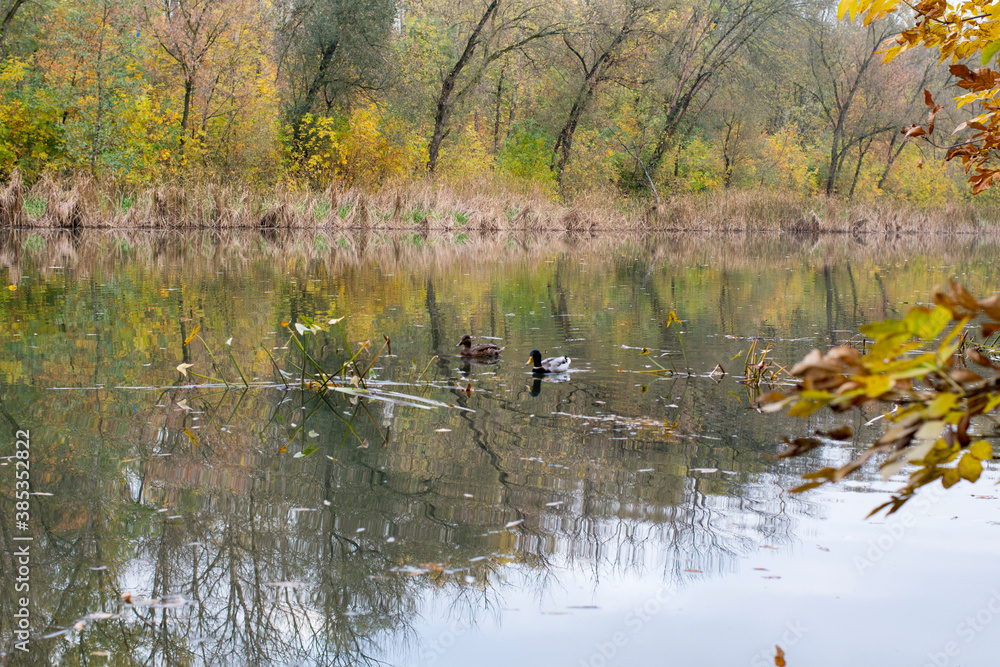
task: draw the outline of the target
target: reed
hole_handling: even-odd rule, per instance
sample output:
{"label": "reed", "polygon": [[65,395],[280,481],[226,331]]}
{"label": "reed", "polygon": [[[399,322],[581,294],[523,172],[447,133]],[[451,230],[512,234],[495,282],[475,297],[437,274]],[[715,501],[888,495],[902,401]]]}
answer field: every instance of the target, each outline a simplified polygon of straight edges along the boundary
{"label": "reed", "polygon": [[[434,181],[428,178],[388,182],[373,190],[333,183],[324,190],[305,189],[287,184],[264,190],[248,182],[165,184],[143,188],[98,181],[84,174],[58,180],[45,177],[26,190],[18,171],[0,189],[0,227],[20,227],[146,229],[315,229],[412,231],[424,236],[432,231],[469,233],[552,232],[588,233],[634,231],[678,232],[683,231],[740,233],[841,234],[884,240],[907,234],[990,235],[1000,234],[1000,207],[985,201],[954,202],[935,208],[919,208],[903,202],[884,200],[856,202],[762,190],[729,190],[675,196],[656,204],[623,196],[615,190],[582,192],[566,203],[542,191],[496,179],[461,182]],[[25,199],[44,204],[41,211],[29,211]]]}

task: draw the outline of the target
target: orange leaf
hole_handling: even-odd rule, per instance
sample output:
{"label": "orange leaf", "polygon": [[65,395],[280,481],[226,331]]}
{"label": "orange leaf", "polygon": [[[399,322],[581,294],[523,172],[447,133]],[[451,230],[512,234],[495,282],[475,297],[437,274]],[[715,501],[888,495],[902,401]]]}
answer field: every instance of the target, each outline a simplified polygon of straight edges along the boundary
{"label": "orange leaf", "polygon": [[193,332],[183,341],[183,346],[187,346],[197,335],[200,330],[201,326],[200,324],[195,327]]}

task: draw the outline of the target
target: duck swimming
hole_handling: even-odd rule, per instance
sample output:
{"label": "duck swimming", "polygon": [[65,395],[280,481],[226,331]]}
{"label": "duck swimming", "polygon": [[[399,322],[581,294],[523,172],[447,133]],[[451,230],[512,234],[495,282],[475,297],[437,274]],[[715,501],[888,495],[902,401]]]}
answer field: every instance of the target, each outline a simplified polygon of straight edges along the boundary
{"label": "duck swimming", "polygon": [[537,349],[531,351],[529,360],[525,363],[533,363],[533,371],[537,373],[558,373],[566,371],[569,367],[571,362],[571,358],[564,356],[547,358],[542,361],[541,354]]}
{"label": "duck swimming", "polygon": [[492,343],[484,343],[472,345],[472,340],[470,336],[466,334],[456,346],[463,348],[460,352],[461,356],[466,357],[495,357],[499,355],[504,348]]}

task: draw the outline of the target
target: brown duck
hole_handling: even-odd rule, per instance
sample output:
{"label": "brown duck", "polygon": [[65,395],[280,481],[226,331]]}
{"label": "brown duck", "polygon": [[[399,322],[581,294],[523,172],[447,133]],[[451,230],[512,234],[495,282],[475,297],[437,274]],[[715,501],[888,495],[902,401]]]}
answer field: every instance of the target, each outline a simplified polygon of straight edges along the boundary
{"label": "brown duck", "polygon": [[492,343],[482,343],[473,345],[470,335],[464,335],[461,340],[456,346],[462,347],[460,354],[465,357],[494,357],[499,355],[504,348]]}

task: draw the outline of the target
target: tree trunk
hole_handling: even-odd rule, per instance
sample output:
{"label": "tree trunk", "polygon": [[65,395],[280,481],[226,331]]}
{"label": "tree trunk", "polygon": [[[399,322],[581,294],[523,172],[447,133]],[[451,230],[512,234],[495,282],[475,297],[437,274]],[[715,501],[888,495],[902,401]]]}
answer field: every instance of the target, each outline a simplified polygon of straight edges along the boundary
{"label": "tree trunk", "polygon": [[888,158],[884,169],[877,184],[878,189],[883,189],[892,167],[895,161],[906,146],[906,142],[899,142],[899,146],[893,150],[900,136],[900,133],[894,133],[890,142]]}
{"label": "tree trunk", "polygon": [[320,91],[326,83],[326,75],[335,54],[339,46],[339,40],[335,40],[325,46],[322,52],[320,63],[303,100],[296,105],[292,111],[293,139],[293,146],[298,146],[301,138],[302,123],[305,115],[311,110]]}
{"label": "tree trunk", "polygon": [[493,152],[495,156],[499,149],[499,138],[501,122],[502,101],[504,77],[505,69],[501,69],[497,85],[495,107],[493,134]]}
{"label": "tree trunk", "polygon": [[195,82],[193,73],[185,77],[184,86],[185,91],[181,124],[180,148],[183,151],[186,142],[187,130],[189,123],[193,101],[193,95]]}
{"label": "tree trunk", "polygon": [[836,176],[839,170],[840,158],[840,153],[838,149],[840,141],[840,132],[835,130],[833,139],[831,143],[831,149],[827,180],[825,187],[825,192],[828,197],[834,193]]}
{"label": "tree trunk", "polygon": [[484,12],[480,20],[470,35],[461,56],[445,77],[436,102],[435,124],[431,139],[428,145],[428,157],[427,168],[430,173],[434,172],[437,162],[441,145],[448,132],[445,128],[451,112],[453,103],[451,98],[458,78],[462,71],[468,63],[478,45],[482,31],[489,19],[496,11],[499,5],[499,0],[492,0]]}
{"label": "tree trunk", "polygon": [[606,68],[611,65],[615,52],[629,34],[634,17],[630,17],[623,25],[608,47],[596,60],[589,71],[583,58],[570,44],[569,39],[564,37],[566,45],[581,61],[585,77],[565,123],[558,136],[553,149],[554,154],[551,169],[555,174],[557,182],[561,187],[564,169],[570,158],[574,135],[581,116],[586,109],[597,87],[605,78]]}
{"label": "tree trunk", "polygon": [[6,47],[6,39],[9,27],[13,20],[17,12],[20,8],[27,0],[16,0],[10,8],[0,24],[0,59],[5,58],[7,54]]}
{"label": "tree trunk", "polygon": [[850,190],[849,189],[848,199],[852,199],[855,191],[864,157],[869,149],[874,140],[874,136],[868,138],[867,142],[859,142],[858,147],[859,155]]}

